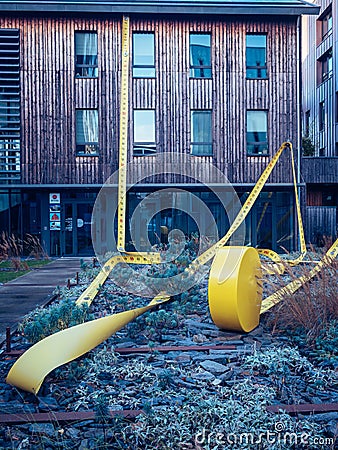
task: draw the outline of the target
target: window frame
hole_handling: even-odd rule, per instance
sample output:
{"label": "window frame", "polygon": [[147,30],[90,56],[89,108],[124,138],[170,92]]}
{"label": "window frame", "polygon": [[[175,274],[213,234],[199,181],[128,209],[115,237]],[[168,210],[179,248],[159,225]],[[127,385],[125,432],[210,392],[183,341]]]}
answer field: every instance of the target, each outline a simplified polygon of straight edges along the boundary
{"label": "window frame", "polygon": [[[87,78],[94,79],[98,78],[98,35],[96,30],[75,30],[74,35],[74,44],[75,66],[75,77],[78,78]],[[76,36],[81,34],[83,35],[88,34],[95,35],[96,37],[96,64],[80,64],[77,62],[78,52],[77,54]],[[93,69],[95,75],[91,75],[78,73],[78,69],[82,70],[87,69]]]}
{"label": "window frame", "polygon": [[[213,156],[213,139],[212,114],[212,110],[210,109],[192,109],[190,112],[190,154],[194,156],[209,156],[207,157]],[[202,114],[208,113],[208,114],[210,118],[210,140],[209,142],[203,141],[194,141],[193,138],[193,115],[196,113],[204,113]],[[210,147],[208,148],[210,149],[205,152],[201,153],[194,153],[193,149],[194,147],[195,146]]]}
{"label": "window frame", "polygon": [[[156,53],[155,42],[155,33],[151,31],[150,32],[146,31],[140,31],[136,30],[132,32],[132,77],[136,79],[139,78],[143,79],[146,78],[153,79],[151,78],[156,78],[156,66],[155,57]],[[151,35],[153,38],[153,64],[135,64],[135,48],[134,37],[138,35]],[[153,75],[138,75],[134,74],[134,69],[149,69],[149,70],[153,69]]]}
{"label": "window frame", "polygon": [[[247,109],[246,112],[246,125],[245,129],[246,143],[246,153],[248,157],[264,157],[269,156],[270,152],[269,151],[269,137],[268,133],[269,127],[269,111],[265,109]],[[266,140],[264,141],[253,142],[248,140],[248,113],[252,113],[253,112],[264,112],[265,114],[266,122],[265,120],[266,129],[265,134],[266,132]],[[266,144],[266,152],[261,151],[261,152],[254,153],[248,150],[249,145],[257,145],[261,146]],[[261,131],[257,131],[258,133]]]}
{"label": "window frame", "polygon": [[[245,43],[245,57],[246,79],[261,80],[268,79],[268,64],[267,60],[268,52],[268,46],[267,33],[254,33],[248,32],[247,34],[246,32]],[[263,47],[265,50],[265,65],[261,66],[249,66],[248,63],[248,49],[253,47],[248,46],[248,44],[247,40],[249,36],[264,36],[265,38],[265,47]],[[248,74],[248,70],[264,70],[265,72],[265,76],[249,76]]]}
{"label": "window frame", "polygon": [[[318,76],[317,84],[319,85],[330,79],[333,75],[333,55],[332,48],[329,48],[317,61],[317,78]],[[331,69],[330,71],[329,64],[329,60],[331,60]]]}
{"label": "window frame", "polygon": [[[156,110],[152,108],[134,108],[133,111],[133,156],[138,157],[151,156],[156,155],[157,151],[156,136]],[[135,141],[135,133],[136,129],[135,127],[136,123],[135,116],[135,112],[141,112],[139,111],[149,112],[153,112],[153,123],[154,137],[154,141]]]}
{"label": "window frame", "polygon": [[[189,62],[190,78],[193,79],[212,79],[212,33],[210,32],[195,32],[193,31],[189,33]],[[193,65],[192,62],[192,55],[191,50],[192,46],[191,39],[192,36],[209,36],[210,61],[210,65]],[[202,75],[197,76],[192,72],[196,70],[197,72],[197,70],[201,71],[203,70],[210,71],[210,75],[206,76]]]}
{"label": "window frame", "polygon": [[319,117],[318,124],[318,128],[319,132],[320,132],[324,131],[325,127],[325,101],[321,101],[320,103],[319,101],[319,108],[318,113]]}
{"label": "window frame", "polygon": [[[99,118],[98,109],[94,108],[76,108],[75,113],[75,131],[76,153],[76,157],[94,157],[99,156]],[[78,120],[77,116],[79,112],[83,112],[84,111],[95,111],[97,116],[97,141],[88,141],[84,140],[83,142],[78,142],[78,131],[77,124]],[[86,152],[87,146],[89,151],[91,149],[88,147],[94,147],[95,151]],[[84,149],[80,149],[80,147],[84,147]]]}
{"label": "window frame", "polygon": [[[319,20],[321,24],[320,25],[321,37],[321,41],[325,40],[327,36],[329,36],[332,32],[332,26],[333,24],[332,19],[333,21],[332,14],[332,9],[330,6],[329,9],[325,11],[321,18]],[[329,29],[329,19],[331,19],[331,26]]]}

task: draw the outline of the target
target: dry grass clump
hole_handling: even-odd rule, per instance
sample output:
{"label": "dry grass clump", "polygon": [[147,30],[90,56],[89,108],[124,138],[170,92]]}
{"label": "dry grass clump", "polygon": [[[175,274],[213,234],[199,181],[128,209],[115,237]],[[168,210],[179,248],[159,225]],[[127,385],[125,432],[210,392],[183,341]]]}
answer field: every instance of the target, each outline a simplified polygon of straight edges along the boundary
{"label": "dry grass clump", "polygon": [[30,258],[32,257],[36,259],[47,259],[49,258],[38,237],[30,234],[25,235],[24,239],[19,238],[13,234],[9,235],[9,234],[3,231],[0,236],[0,261],[11,261],[14,268],[19,270],[22,266],[26,265],[21,261],[22,256],[26,255]]}
{"label": "dry grass clump", "polygon": [[[329,264],[323,267],[321,271],[292,295],[286,295],[282,302],[274,308],[273,315],[269,318],[268,323],[273,326],[273,331],[291,331],[296,330],[305,334],[309,343],[314,342],[322,332],[330,327],[333,322],[338,322],[338,294],[337,290],[338,282],[338,261],[334,260]],[[296,268],[287,268],[287,278],[291,281],[302,276],[306,277],[314,264],[302,264]],[[286,275],[277,275],[267,283],[273,284],[273,289],[276,290],[289,282],[285,280]]]}

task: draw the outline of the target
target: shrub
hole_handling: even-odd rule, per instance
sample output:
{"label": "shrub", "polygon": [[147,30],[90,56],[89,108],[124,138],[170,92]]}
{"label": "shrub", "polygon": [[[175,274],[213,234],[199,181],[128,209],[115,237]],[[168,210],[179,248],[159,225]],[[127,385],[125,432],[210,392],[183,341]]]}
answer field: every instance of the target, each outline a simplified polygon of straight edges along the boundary
{"label": "shrub", "polygon": [[75,301],[68,299],[60,301],[58,304],[53,304],[47,308],[39,308],[34,311],[25,317],[18,328],[28,340],[30,343],[35,343],[50,335],[67,328],[83,323],[91,318],[88,312],[88,307],[86,304],[76,305]]}

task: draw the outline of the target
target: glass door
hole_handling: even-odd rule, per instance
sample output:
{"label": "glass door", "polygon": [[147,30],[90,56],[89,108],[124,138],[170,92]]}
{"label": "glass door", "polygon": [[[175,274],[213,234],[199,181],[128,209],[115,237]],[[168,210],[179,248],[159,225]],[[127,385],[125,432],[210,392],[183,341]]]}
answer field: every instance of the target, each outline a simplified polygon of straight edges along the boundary
{"label": "glass door", "polygon": [[94,254],[91,237],[91,225],[93,204],[92,202],[88,203],[69,202],[65,204],[64,202],[62,224],[62,247],[63,251],[62,254],[66,256],[89,256]]}
{"label": "glass door", "polygon": [[63,241],[64,247],[64,255],[72,255],[75,253],[74,250],[74,241],[73,226],[74,222],[73,211],[73,206],[75,206],[71,203],[65,203],[64,206],[64,220],[63,233],[64,243]]}
{"label": "glass door", "polygon": [[76,205],[76,231],[77,237],[76,246],[77,244],[76,254],[83,256],[93,255],[94,253],[92,244],[91,233],[92,213],[93,207],[93,203],[79,203]]}

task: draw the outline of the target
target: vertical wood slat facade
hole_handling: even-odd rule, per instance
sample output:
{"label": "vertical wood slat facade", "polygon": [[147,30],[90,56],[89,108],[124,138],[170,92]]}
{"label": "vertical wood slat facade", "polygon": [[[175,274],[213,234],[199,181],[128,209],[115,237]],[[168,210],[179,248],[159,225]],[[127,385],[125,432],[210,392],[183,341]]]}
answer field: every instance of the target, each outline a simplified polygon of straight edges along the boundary
{"label": "vertical wood slat facade", "polygon": [[[152,19],[131,19],[131,31],[149,31],[155,34],[156,79],[132,79],[130,71],[130,122],[129,157],[136,160],[142,173],[142,167],[153,165],[153,157],[132,157],[132,113],[134,108],[155,109],[157,151],[189,154],[190,150],[190,109],[211,109],[213,114],[213,157],[196,157],[196,172],[191,175],[199,180],[209,170],[207,165],[214,164],[225,173],[232,184],[254,183],[266,166],[270,157],[247,157],[245,139],[246,109],[268,109],[268,127],[270,156],[275,152],[283,141],[290,139],[293,143],[297,143],[296,88],[296,19],[283,17],[279,20],[265,19],[258,23],[244,18],[224,17],[224,19],[191,20],[174,18]],[[21,41],[22,118],[22,182],[33,184],[62,183],[75,184],[100,184],[117,169],[118,145],[121,27],[121,16],[106,18],[43,17],[39,18],[1,18],[0,27],[19,28]],[[75,155],[75,108],[97,108],[99,115],[99,157],[79,157]],[[98,43],[99,74],[97,79],[75,79],[75,62],[74,33],[78,30],[97,31]],[[245,66],[245,38],[247,32],[267,33],[268,80],[247,80]],[[212,79],[190,79],[189,54],[189,32],[211,33],[212,53]],[[269,182],[289,183],[291,179],[289,155],[283,155],[281,162],[270,177]]]}
{"label": "vertical wood slat facade", "polygon": [[306,206],[306,237],[307,241],[317,245],[323,245],[317,241],[318,237],[323,239],[323,236],[335,236],[337,227],[336,207],[324,206]]}

